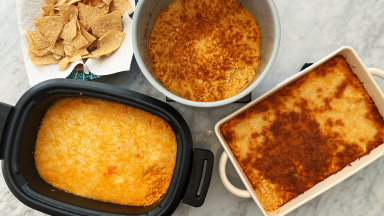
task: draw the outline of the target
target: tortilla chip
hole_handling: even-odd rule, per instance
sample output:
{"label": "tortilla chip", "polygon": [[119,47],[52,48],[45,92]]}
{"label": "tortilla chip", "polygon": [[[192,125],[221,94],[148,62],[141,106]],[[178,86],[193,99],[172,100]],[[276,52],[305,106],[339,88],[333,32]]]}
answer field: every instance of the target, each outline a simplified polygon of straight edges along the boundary
{"label": "tortilla chip", "polygon": [[60,36],[62,34],[60,33],[56,40],[56,42],[62,39]]}
{"label": "tortilla chip", "polygon": [[109,10],[109,5],[108,5],[103,2],[102,4],[104,5],[100,8],[102,10],[104,15],[108,14]]}
{"label": "tortilla chip", "polygon": [[80,31],[80,25],[77,19],[75,19],[76,21],[76,31]]}
{"label": "tortilla chip", "polygon": [[30,56],[37,56],[32,50],[29,46],[28,48],[28,52],[26,53]]}
{"label": "tortilla chip", "polygon": [[34,42],[32,38],[33,31],[26,30],[27,36],[29,41],[28,54],[28,55],[35,56],[43,56],[49,53],[48,47],[46,48],[40,49],[36,49],[35,46]]}
{"label": "tortilla chip", "polygon": [[77,54],[79,55],[72,56],[68,56],[69,62],[74,62],[82,59],[81,55]]}
{"label": "tortilla chip", "polygon": [[27,54],[31,56],[36,56],[36,54],[32,52],[30,46],[28,49],[28,53]]}
{"label": "tortilla chip", "polygon": [[106,53],[106,57],[108,57],[114,53],[112,52],[107,54]]}
{"label": "tortilla chip", "polygon": [[31,57],[30,59],[34,65],[42,65],[53,64],[57,64],[58,60],[54,57],[53,56],[52,54],[48,55],[47,55],[39,57]]}
{"label": "tortilla chip", "polygon": [[70,56],[81,55],[81,56],[85,55],[89,53],[86,49],[86,48],[77,49],[73,46],[69,44],[64,44],[64,50],[66,55]]}
{"label": "tortilla chip", "polygon": [[39,57],[44,56],[52,53],[47,49],[49,48],[45,48],[43,49],[38,49],[40,50],[34,49],[33,51],[33,49],[28,52],[29,55]]}
{"label": "tortilla chip", "polygon": [[116,11],[116,10],[120,12],[121,17],[123,17],[127,11],[132,12],[132,7],[128,0],[113,0],[110,4],[110,12]]}
{"label": "tortilla chip", "polygon": [[97,58],[91,53],[88,54],[83,56],[81,57],[83,58]]}
{"label": "tortilla chip", "polygon": [[76,52],[76,48],[75,48],[71,45],[67,44],[64,44],[64,49],[65,55],[72,55]]}
{"label": "tortilla chip", "polygon": [[81,1],[82,0],[66,0],[66,3],[71,5]]}
{"label": "tortilla chip", "polygon": [[63,45],[65,45],[70,44],[72,40],[63,40]]}
{"label": "tortilla chip", "polygon": [[97,39],[93,36],[87,31],[82,27],[80,27],[80,31],[82,35],[88,42],[88,43],[87,47],[93,43],[93,42]]}
{"label": "tortilla chip", "polygon": [[65,40],[71,41],[76,35],[76,28],[77,28],[76,24],[76,20],[74,19],[71,20],[71,21],[64,26],[63,30],[59,36]]}
{"label": "tortilla chip", "polygon": [[88,42],[83,36],[80,32],[77,32],[77,34],[75,38],[73,38],[70,44],[71,45],[75,47],[77,49],[79,49],[89,44],[88,43]]}
{"label": "tortilla chip", "polygon": [[45,0],[47,4],[55,4],[57,1],[58,0]]}
{"label": "tortilla chip", "polygon": [[26,30],[26,32],[29,42],[29,48],[32,48],[30,47],[34,48],[35,47],[34,43],[32,39],[32,36],[30,36],[34,33],[32,32],[34,31]]}
{"label": "tortilla chip", "polygon": [[76,49],[71,45],[67,44],[64,44],[64,49],[65,55],[70,55],[74,53]]}
{"label": "tortilla chip", "polygon": [[79,24],[84,28],[86,29],[87,28],[86,23],[84,20],[78,20]]}
{"label": "tortilla chip", "polygon": [[97,58],[103,55],[105,55],[111,53],[116,50],[121,46],[123,42],[126,34],[120,31],[112,30],[110,31],[109,31],[102,37],[98,40],[98,49],[97,49],[91,53]]}
{"label": "tortilla chip", "polygon": [[103,11],[103,15],[104,15],[108,14],[109,10],[109,5],[105,4],[102,0],[99,0],[100,2],[92,6],[100,9]]}
{"label": "tortilla chip", "polygon": [[122,31],[122,22],[119,11],[116,11],[109,14],[105,15],[101,17],[96,21],[95,21],[91,27],[93,35],[100,38],[101,37],[111,30]]}
{"label": "tortilla chip", "polygon": [[34,18],[35,21],[43,17],[44,16],[42,16]]}
{"label": "tortilla chip", "polygon": [[99,17],[103,16],[103,10],[90,6],[80,3],[78,3],[79,16],[80,20],[82,20],[86,22],[86,24],[87,30]]}
{"label": "tortilla chip", "polygon": [[92,3],[92,7],[93,5],[94,7],[98,4],[102,2],[102,0],[88,0]]}
{"label": "tortilla chip", "polygon": [[58,7],[61,5],[66,3],[66,0],[58,0],[56,4],[53,6]]}
{"label": "tortilla chip", "polygon": [[28,55],[32,56],[36,56],[39,57],[44,56],[51,53],[48,49],[49,48],[39,49],[39,50],[32,48],[29,47],[28,51]]}
{"label": "tortilla chip", "polygon": [[45,14],[48,14],[52,11],[54,11],[54,5],[53,4],[49,4],[42,7],[42,8]]}
{"label": "tortilla chip", "polygon": [[63,57],[62,55],[58,55],[54,53],[52,53],[53,57],[54,57],[59,60],[59,59]]}
{"label": "tortilla chip", "polygon": [[29,33],[33,42],[34,48],[37,49],[41,49],[46,48],[50,46],[50,44],[46,39],[44,35],[40,33],[40,32],[38,29],[34,31],[29,31]]}
{"label": "tortilla chip", "polygon": [[88,45],[87,49],[92,51],[98,48],[97,47],[98,42],[96,39],[92,44]]}
{"label": "tortilla chip", "polygon": [[40,19],[34,21],[33,23],[38,29],[45,37],[52,47],[53,45],[54,47],[55,42],[63,27],[63,24],[59,16],[48,16],[47,17],[43,17]]}
{"label": "tortilla chip", "polygon": [[68,57],[66,57],[62,59],[59,65],[59,70],[62,71],[66,69],[69,63],[69,61]]}
{"label": "tortilla chip", "polygon": [[[28,40],[29,40],[28,54],[33,56],[30,60],[36,65],[55,64],[61,59],[59,67],[60,70],[65,70],[70,62],[78,61],[84,58],[97,58],[103,55],[109,56],[120,47],[124,40],[126,34],[122,32],[122,23],[121,18],[127,10],[133,11],[128,0],[45,0],[48,4],[42,7],[44,12],[42,17],[37,17],[33,23],[38,29],[34,31],[27,31]],[[88,50],[93,51],[89,54]]]}
{"label": "tortilla chip", "polygon": [[110,4],[112,0],[102,0],[105,4],[110,5]]}
{"label": "tortilla chip", "polygon": [[100,0],[98,3],[93,5],[93,7],[101,8],[106,5],[102,0]]}
{"label": "tortilla chip", "polygon": [[78,17],[78,9],[73,5],[67,4],[63,4],[59,6],[60,14],[60,18],[61,18],[64,25],[71,21],[73,19],[77,19]]}
{"label": "tortilla chip", "polygon": [[82,48],[77,50],[76,51],[74,54],[75,55],[80,54],[78,55],[84,56],[82,55],[87,55],[89,53],[85,47]]}
{"label": "tortilla chip", "polygon": [[48,47],[48,50],[55,54],[62,56],[64,55],[64,47],[63,40],[60,40],[56,42],[54,46],[55,47]]}

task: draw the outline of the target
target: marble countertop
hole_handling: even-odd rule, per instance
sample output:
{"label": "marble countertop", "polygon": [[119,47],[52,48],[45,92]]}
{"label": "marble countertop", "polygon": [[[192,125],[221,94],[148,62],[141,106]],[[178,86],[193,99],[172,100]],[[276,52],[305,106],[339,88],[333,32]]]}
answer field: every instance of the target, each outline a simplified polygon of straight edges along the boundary
{"label": "marble countertop", "polygon": [[[342,46],[352,46],[357,52],[367,67],[375,67],[384,70],[384,1],[374,0],[314,0],[308,1],[290,0],[274,0],[279,13],[281,25],[281,40],[278,57],[272,69],[266,78],[252,93],[252,100],[259,96],[299,71],[305,62],[315,62]],[[215,154],[215,166],[209,191],[204,205],[198,209],[181,203],[174,215],[263,215],[252,199],[238,198],[226,190],[220,180],[218,172],[218,161],[223,149],[213,131],[215,123],[225,116],[240,108],[243,104],[232,104],[216,108],[194,108],[171,102],[174,107],[185,117],[193,135],[194,147],[209,149]],[[292,212],[289,215],[382,215],[384,211],[384,156],[346,180]],[[17,23],[15,1],[0,1],[0,64],[2,68],[0,75],[0,101],[14,105],[25,91],[30,88],[28,81],[21,50],[20,38]],[[165,101],[165,97],[151,86],[141,73],[128,71],[104,77],[97,81],[107,83],[137,91]],[[1,215],[45,215],[26,206],[16,199],[9,190],[3,178],[0,176],[0,209]],[[228,177],[233,184],[244,188],[232,165],[228,162],[227,167]],[[384,81],[379,78],[375,78],[381,89],[384,90]],[[134,63],[132,67],[138,67]]]}

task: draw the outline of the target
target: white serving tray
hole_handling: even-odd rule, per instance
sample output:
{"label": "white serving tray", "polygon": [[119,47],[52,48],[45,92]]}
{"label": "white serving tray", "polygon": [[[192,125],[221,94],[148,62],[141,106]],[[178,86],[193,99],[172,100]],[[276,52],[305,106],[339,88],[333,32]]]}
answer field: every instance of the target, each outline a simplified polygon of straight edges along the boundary
{"label": "white serving tray", "polygon": [[[250,107],[260,102],[266,98],[320,66],[337,55],[341,55],[346,59],[352,70],[357,76],[363,84],[366,90],[376,105],[381,115],[384,116],[384,95],[371,75],[382,77],[384,80],[384,71],[372,68],[366,68],[365,66],[355,51],[350,47],[345,46],[340,48],[334,52],[302,71],[281,83],[274,88],[218,122],[215,126],[215,131],[225,151],[223,153],[220,159],[219,170],[220,177],[225,187],[232,193],[240,197],[248,198],[252,197],[265,216],[283,216],[331,188],[371,163],[380,157],[384,154],[384,145],[381,145],[371,151],[369,155],[365,156],[360,159],[355,161],[337,173],[332,175],[297,197],[284,205],[280,208],[278,213],[272,212],[266,212],[262,207],[249,181],[222,135],[220,130],[220,126]],[[225,167],[228,157],[231,161],[244,184],[247,190],[241,190],[233,186],[228,180],[225,171]]]}

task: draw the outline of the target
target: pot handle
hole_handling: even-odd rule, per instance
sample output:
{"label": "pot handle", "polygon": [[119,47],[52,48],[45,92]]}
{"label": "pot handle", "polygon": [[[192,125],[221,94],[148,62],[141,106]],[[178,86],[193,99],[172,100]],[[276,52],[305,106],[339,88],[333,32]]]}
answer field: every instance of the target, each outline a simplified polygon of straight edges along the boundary
{"label": "pot handle", "polygon": [[226,172],[226,165],[228,158],[228,156],[226,152],[224,151],[221,156],[219,164],[219,172],[220,178],[222,182],[228,191],[229,191],[233,194],[239,197],[246,198],[251,198],[251,195],[248,190],[242,190],[237,188],[230,183],[227,177]]}
{"label": "pot handle", "polygon": [[[202,206],[205,200],[208,190],[210,183],[213,170],[214,156],[212,152],[208,150],[195,148],[194,153],[193,164],[190,178],[186,192],[182,201],[184,203],[194,207],[198,207]],[[205,176],[202,178],[204,171],[204,164],[206,160]],[[201,187],[201,193],[198,192]]]}
{"label": "pot handle", "polygon": [[384,79],[384,71],[379,69],[373,68],[367,68],[368,71],[371,75],[379,77],[383,79]]}
{"label": "pot handle", "polygon": [[3,140],[2,142],[3,136],[3,132],[5,127],[6,121],[8,117],[13,106],[3,103],[0,102],[0,159],[2,160],[4,159],[5,149],[5,145],[2,144]]}

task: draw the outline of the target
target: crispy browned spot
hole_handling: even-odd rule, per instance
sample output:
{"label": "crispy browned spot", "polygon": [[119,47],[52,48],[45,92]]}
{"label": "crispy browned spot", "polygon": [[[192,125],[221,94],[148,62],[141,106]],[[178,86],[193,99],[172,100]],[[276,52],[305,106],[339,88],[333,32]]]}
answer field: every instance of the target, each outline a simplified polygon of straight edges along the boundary
{"label": "crispy browned spot", "polygon": [[340,126],[344,126],[344,124],[341,119],[337,119],[335,123],[335,124]]}
{"label": "crispy browned spot", "polygon": [[261,33],[254,17],[236,0],[176,0],[160,14],[152,30],[149,41],[149,54],[155,74],[167,89],[181,97],[196,101],[216,101],[231,97],[246,88],[253,80],[257,76],[256,71],[260,62],[261,54]]}
{"label": "crispy browned spot", "polygon": [[107,170],[104,174],[105,177],[109,177],[116,172],[116,170],[117,166],[109,166],[107,169]]}
{"label": "crispy browned spot", "polygon": [[[384,142],[384,121],[377,108],[356,76],[349,67],[343,57],[337,56],[305,76],[287,86],[271,96],[243,112],[223,125],[221,131],[256,192],[260,188],[259,184],[264,179],[274,185],[279,199],[268,204],[261,201],[264,208],[268,206],[267,210],[274,210],[345,167],[357,159],[365,155]],[[377,132],[373,137],[346,141],[345,135],[348,131],[339,130],[346,126],[355,126],[336,114],[337,118],[320,118],[328,112],[342,113],[352,109],[354,104],[363,104],[367,113],[362,116],[363,121],[370,122]],[[316,87],[313,91],[314,97],[307,95],[306,99],[301,96],[302,88],[311,89],[310,85],[305,84],[312,79],[325,79],[326,83],[334,83],[334,88],[330,89],[326,86],[322,89]],[[246,145],[243,137],[237,135],[245,130],[249,136]],[[346,97],[348,90],[348,104],[344,104],[340,101]],[[248,119],[258,119],[256,124]],[[335,78],[343,74],[339,80]],[[318,92],[323,92],[318,98]],[[265,115],[272,116],[265,119]],[[331,72],[334,76],[328,77]],[[362,96],[355,97],[357,93]],[[354,115],[358,115],[355,111]],[[321,95],[330,92],[326,95]]]}

